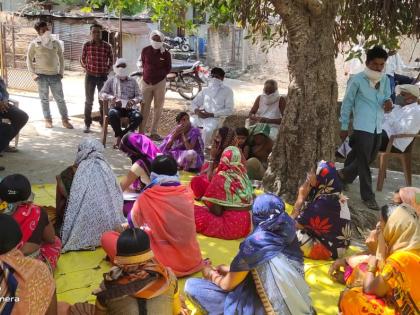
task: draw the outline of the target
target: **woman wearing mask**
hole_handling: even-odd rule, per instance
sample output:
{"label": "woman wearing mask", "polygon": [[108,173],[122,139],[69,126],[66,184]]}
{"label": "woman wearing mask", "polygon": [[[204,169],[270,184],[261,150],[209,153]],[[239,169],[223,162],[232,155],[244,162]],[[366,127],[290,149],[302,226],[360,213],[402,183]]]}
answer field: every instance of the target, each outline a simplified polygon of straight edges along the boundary
{"label": "woman wearing mask", "polygon": [[270,137],[272,140],[276,140],[279,129],[280,124],[283,116],[286,105],[286,98],[280,95],[278,91],[278,83],[274,80],[267,80],[264,85],[263,94],[257,97],[252,108],[249,113],[249,122],[251,126],[257,123],[266,123],[270,125]]}
{"label": "woman wearing mask", "polygon": [[157,141],[163,140],[158,133],[158,126],[164,104],[166,89],[166,77],[172,69],[171,55],[163,46],[164,34],[157,30],[151,32],[150,37],[151,45],[146,47],[142,50],[139,62],[140,62],[143,70],[143,76],[140,84],[142,94],[144,98],[144,103],[141,109],[141,113],[144,119],[140,127],[140,132],[144,134],[149,116],[152,102],[154,100],[154,112],[151,130],[151,139]]}
{"label": "woman wearing mask", "polygon": [[[101,91],[99,96],[101,100],[108,102],[110,109],[108,115],[110,124],[114,131],[116,140],[113,148],[117,149],[123,136],[130,131],[135,131],[139,126],[142,120],[138,105],[142,100],[142,99],[138,85],[135,79],[129,77],[126,59],[119,58],[114,65],[115,76],[108,79]],[[129,126],[122,131],[121,125],[121,117],[129,117]]]}

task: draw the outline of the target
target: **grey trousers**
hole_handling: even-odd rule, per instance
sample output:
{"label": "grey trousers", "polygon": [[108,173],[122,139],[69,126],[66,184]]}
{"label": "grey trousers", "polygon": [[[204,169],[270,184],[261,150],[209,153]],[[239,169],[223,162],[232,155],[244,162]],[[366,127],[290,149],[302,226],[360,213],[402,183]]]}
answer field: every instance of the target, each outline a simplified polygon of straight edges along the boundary
{"label": "grey trousers", "polygon": [[363,131],[355,130],[350,137],[350,141],[349,143],[352,148],[352,150],[346,158],[343,171],[344,179],[346,183],[352,183],[359,175],[360,187],[360,193],[363,201],[375,199],[375,195],[372,189],[372,178],[370,168],[370,164],[376,159],[381,143],[381,133],[371,133]]}

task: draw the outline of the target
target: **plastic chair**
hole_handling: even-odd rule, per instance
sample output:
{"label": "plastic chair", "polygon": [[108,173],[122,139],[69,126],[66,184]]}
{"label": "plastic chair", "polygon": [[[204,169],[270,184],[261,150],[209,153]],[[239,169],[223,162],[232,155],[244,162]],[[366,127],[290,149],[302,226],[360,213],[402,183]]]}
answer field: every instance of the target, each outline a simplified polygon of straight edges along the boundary
{"label": "plastic chair", "polygon": [[[109,105],[107,100],[102,100],[103,104],[103,110],[102,114],[103,114],[102,134],[102,143],[106,148],[106,143],[108,131],[109,119],[108,115],[109,111]],[[129,121],[128,117],[122,117],[121,120],[121,125],[124,127],[128,126],[129,122]]]}
{"label": "plastic chair", "polygon": [[[402,165],[406,183],[407,187],[412,185],[412,171],[411,167],[412,157],[412,151],[416,138],[420,138],[420,134],[398,134],[390,137],[387,147],[385,152],[378,152],[379,164],[379,170],[376,191],[382,191],[383,186],[386,175],[387,168],[388,164],[388,160],[394,158],[399,159]],[[397,153],[391,152],[394,140],[398,138],[414,138],[407,148],[404,153]]]}

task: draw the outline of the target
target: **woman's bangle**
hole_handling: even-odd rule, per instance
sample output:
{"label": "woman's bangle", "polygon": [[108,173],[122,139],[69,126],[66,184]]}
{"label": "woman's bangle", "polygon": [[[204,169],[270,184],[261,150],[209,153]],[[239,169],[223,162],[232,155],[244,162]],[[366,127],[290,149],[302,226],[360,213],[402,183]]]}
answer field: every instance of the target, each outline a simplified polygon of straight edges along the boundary
{"label": "woman's bangle", "polygon": [[373,273],[375,274],[377,270],[377,266],[375,265],[370,265],[369,263],[367,270],[367,272]]}

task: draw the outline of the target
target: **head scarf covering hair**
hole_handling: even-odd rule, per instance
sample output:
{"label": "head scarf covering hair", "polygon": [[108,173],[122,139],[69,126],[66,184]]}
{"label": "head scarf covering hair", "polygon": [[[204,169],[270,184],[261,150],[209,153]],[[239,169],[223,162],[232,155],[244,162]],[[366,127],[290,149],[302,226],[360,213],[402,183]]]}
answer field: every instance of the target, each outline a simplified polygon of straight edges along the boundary
{"label": "head scarf covering hair", "polygon": [[61,232],[61,237],[63,244],[63,252],[73,250],[77,250],[99,246],[101,235],[105,232],[114,229],[117,225],[122,224],[125,220],[122,212],[123,204],[123,197],[120,185],[117,180],[109,164],[103,155],[104,147],[98,140],[91,138],[84,138],[80,144],[77,152],[76,161],[78,165],[71,187],[70,194]]}
{"label": "head scarf covering hair", "polygon": [[399,190],[399,194],[401,199],[403,203],[405,203],[413,207],[417,212],[420,216],[420,188],[412,187],[404,187]]}
{"label": "head scarf covering hair", "polygon": [[265,136],[268,137],[270,136],[270,125],[266,123],[258,123],[250,127],[250,136],[252,137],[260,134]]}
{"label": "head scarf covering hair", "polygon": [[127,60],[124,58],[118,58],[115,63],[113,67],[114,67],[114,71],[115,73],[115,68],[116,68],[121,65],[124,64],[127,66],[128,64],[127,65]]}
{"label": "head scarf covering hair", "polygon": [[224,150],[214,176],[202,199],[223,206],[235,208],[240,208],[250,206],[252,202],[253,192],[252,185],[248,177],[245,165],[245,161],[239,149],[233,146],[229,146]]}
{"label": "head scarf covering hair", "polygon": [[397,85],[395,88],[395,92],[398,94],[402,93],[400,92],[405,92],[417,98],[419,98],[420,96],[420,90],[418,86],[416,85],[408,84],[404,84],[402,85]]}
{"label": "head scarf covering hair", "polygon": [[342,185],[340,179],[339,181],[338,173],[333,162],[325,161],[323,160],[318,163],[316,171],[316,185],[311,192],[310,196],[315,199],[321,196],[335,195],[338,196],[342,193]]}
{"label": "head scarf covering hair", "polygon": [[235,141],[236,135],[234,130],[228,127],[221,127],[223,128],[219,128],[218,133],[221,137],[221,141],[219,145],[219,149],[215,159],[216,165],[220,160],[220,158],[224,150],[229,146],[233,146],[235,145]]}
{"label": "head scarf covering hair", "polygon": [[133,164],[137,162],[146,170],[149,175],[151,171],[151,166],[152,162],[160,152],[160,151],[151,139],[146,136],[142,134],[136,133],[127,133],[122,139],[120,145],[120,150],[125,153],[131,159]]}
{"label": "head scarf covering hair", "polygon": [[129,295],[141,299],[150,299],[164,293],[169,287],[171,275],[170,271],[153,259],[154,255],[150,247],[150,241],[146,232],[138,228],[130,228],[121,233],[117,241],[117,255],[115,259],[116,266],[112,268],[108,273],[104,274],[104,280],[99,289],[94,293],[103,306],[108,299],[113,299]]}
{"label": "head scarf covering hair", "polygon": [[285,211],[285,204],[281,198],[272,194],[264,194],[257,197],[254,202],[252,208],[252,216],[254,231],[241,243],[239,252],[232,262],[230,271],[245,271],[250,270],[261,264],[270,260],[281,253],[284,254],[287,258],[303,264],[303,258],[296,235],[295,223]]}
{"label": "head scarf covering hair", "polygon": [[5,201],[11,203],[22,201],[26,201],[31,195],[31,185],[28,179],[24,175],[18,174],[14,174],[5,177],[0,183],[0,200]]}
{"label": "head scarf covering hair", "polygon": [[419,217],[415,210],[409,205],[402,204],[402,205],[395,206],[395,208],[388,218],[384,228],[380,232],[378,238],[378,247],[376,257],[383,263],[387,257],[397,251],[403,251],[420,250],[420,222]]}
{"label": "head scarf covering hair", "polygon": [[[152,41],[154,36],[156,35],[160,37],[162,43],[163,41],[164,43],[165,36],[161,31],[157,30],[154,30],[150,33],[149,40]],[[165,48],[162,46],[160,49],[161,53],[164,53],[165,52]]]}

